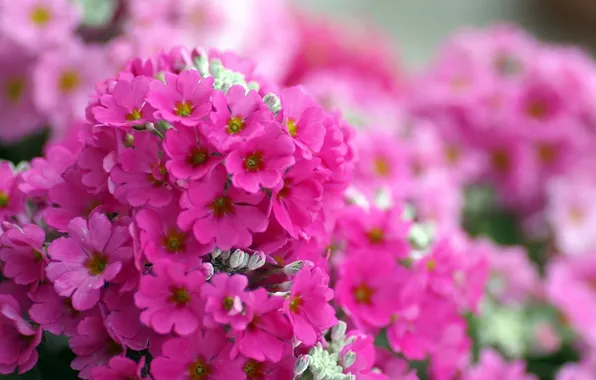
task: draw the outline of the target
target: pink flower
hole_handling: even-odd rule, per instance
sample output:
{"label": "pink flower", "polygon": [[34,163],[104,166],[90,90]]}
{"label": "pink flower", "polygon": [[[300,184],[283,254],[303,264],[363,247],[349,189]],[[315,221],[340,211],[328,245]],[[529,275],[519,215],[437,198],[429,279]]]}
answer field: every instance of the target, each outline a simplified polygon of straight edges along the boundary
{"label": "pink flower", "polygon": [[29,297],[34,303],[29,310],[29,314],[32,320],[41,325],[42,328],[56,335],[74,336],[77,332],[77,326],[81,320],[90,315],[90,312],[81,312],[73,308],[71,299],[59,296],[52,285],[48,284],[43,284],[34,291],[29,293]]}
{"label": "pink flower", "polygon": [[146,99],[157,111],[156,115],[172,123],[177,122],[186,125],[191,126],[195,125],[207,116],[212,106],[210,100],[212,93],[213,81],[213,77],[202,78],[198,71],[194,70],[185,70],[178,75],[168,72],[165,73],[165,83],[158,81],[153,81],[150,86],[150,91]]}
{"label": "pink flower", "polygon": [[155,380],[187,379],[218,380],[222,379],[231,380],[242,380],[246,379],[242,366],[244,361],[240,357],[233,360],[229,358],[230,346],[222,329],[210,330],[204,330],[198,329],[194,335],[184,338],[175,338],[168,341],[162,346],[162,355],[154,359],[151,364],[151,374]]}
{"label": "pink flower", "polygon": [[187,179],[189,180],[200,179],[209,174],[215,166],[224,160],[225,156],[217,151],[215,147],[210,143],[208,139],[201,134],[196,127],[188,127],[181,125],[175,128],[168,130],[164,144],[164,150],[170,158],[166,163],[166,167],[173,176],[179,179]]}
{"label": "pink flower", "polygon": [[79,217],[87,217],[93,212],[104,212],[115,211],[118,204],[107,190],[107,188],[93,189],[86,186],[82,183],[82,172],[75,167],[71,167],[63,172],[63,180],[52,187],[49,191],[48,200],[54,207],[49,207],[43,210],[42,215],[47,224],[61,232],[66,232],[72,219]]}
{"label": "pink flower", "polygon": [[286,171],[282,183],[273,191],[271,199],[272,209],[276,219],[279,223],[293,238],[297,239],[301,235],[305,235],[305,229],[311,225],[317,217],[318,213],[322,206],[322,198],[324,190],[322,183],[325,179],[325,173],[320,170],[321,162],[317,157],[310,160],[300,160]]}
{"label": "pink flower", "polygon": [[266,121],[271,118],[261,98],[258,93],[253,90],[247,91],[242,85],[234,85],[229,90],[227,94],[220,92],[215,92],[213,96],[213,104],[215,111],[210,115],[212,124],[206,128],[206,134],[220,150],[226,152],[235,145],[245,142],[261,132],[263,128],[262,122]]}
{"label": "pink flower", "polygon": [[[396,291],[400,282],[411,277],[407,269],[397,265],[395,259],[388,251],[367,250],[365,251],[352,253],[339,266],[339,277],[335,288],[338,304],[353,318],[360,323],[376,327],[382,327],[387,325],[398,308],[399,295]],[[369,259],[374,256],[374,260]]]}
{"label": "pink flower", "polygon": [[262,288],[258,288],[250,293],[250,297],[247,306],[252,312],[252,319],[245,330],[237,331],[231,331],[230,335],[234,337],[234,345],[231,352],[233,358],[239,353],[249,358],[262,362],[280,362],[285,349],[289,347],[289,342],[293,334],[292,327],[281,311],[283,304],[283,298],[274,296],[269,297],[266,290]]}
{"label": "pink flower", "polygon": [[475,366],[469,369],[462,377],[463,380],[497,380],[501,379],[522,380],[537,380],[536,375],[525,374],[525,363],[522,361],[516,361],[509,363],[505,362],[501,356],[496,352],[490,349],[484,349],[481,353],[479,363]]}
{"label": "pink flower", "polygon": [[392,380],[418,380],[415,370],[410,371],[408,362],[392,352],[386,349],[379,347],[375,347],[376,351],[375,359],[376,359],[375,367],[379,368],[387,376]]}
{"label": "pink flower", "polygon": [[360,138],[356,140],[359,155],[359,159],[355,168],[355,177],[356,183],[372,194],[379,189],[388,188],[397,196],[402,196],[409,186],[411,179],[408,164],[407,151],[401,144],[396,133],[381,130],[379,131],[373,131],[360,135]]}
{"label": "pink flower", "polygon": [[375,364],[375,354],[374,337],[358,331],[353,331],[347,334],[346,339],[349,343],[345,345],[340,354],[343,359],[347,353],[351,351],[356,355],[356,359],[352,365],[345,367],[344,372],[353,374],[359,379],[374,380],[372,379],[385,380],[389,380],[387,376],[379,374],[374,374],[372,370]]}
{"label": "pink flower", "polygon": [[110,94],[104,94],[99,98],[101,106],[94,107],[92,111],[95,118],[98,122],[111,126],[124,128],[143,124],[150,121],[154,121],[153,114],[154,110],[150,106],[146,105],[145,97],[149,91],[150,79],[144,76],[138,76],[131,80],[124,79],[118,80]]}
{"label": "pink flower", "polygon": [[123,293],[114,287],[110,287],[106,292],[102,300],[102,305],[105,306],[105,321],[106,327],[112,336],[116,337],[119,342],[124,346],[129,348],[134,351],[141,351],[147,348],[152,332],[152,331],[140,322],[139,317],[141,312],[135,305],[133,294],[132,292]]}
{"label": "pink flower", "polygon": [[91,376],[93,380],[138,380],[147,379],[140,374],[145,365],[145,359],[143,356],[138,363],[130,359],[120,356],[115,356],[110,360],[106,366],[92,368]]}
{"label": "pink flower", "polygon": [[68,236],[55,240],[47,250],[51,260],[46,269],[47,278],[53,282],[57,293],[62,296],[72,297],[73,307],[78,310],[87,310],[93,307],[99,300],[102,288],[106,282],[112,281],[126,263],[132,260],[132,250],[130,244],[130,237],[125,227],[113,226],[104,214],[93,213],[88,220],[81,218],[75,218],[69,223]]}
{"label": "pink flower", "polygon": [[304,89],[300,87],[292,87],[283,91],[280,98],[282,107],[281,119],[282,123],[287,129],[288,133],[294,140],[296,144],[302,151],[303,157],[308,159],[315,153],[320,151],[324,141],[326,130],[323,124],[325,113],[323,109],[315,103],[313,99],[305,93]]}
{"label": "pink flower", "polygon": [[0,294],[0,335],[3,339],[0,339],[0,374],[11,374],[18,369],[18,374],[20,375],[28,371],[34,367],[38,359],[36,348],[40,343],[42,338],[42,332],[41,327],[35,328],[21,316],[21,307],[15,298],[8,295]]}
{"label": "pink flower", "polygon": [[25,193],[31,196],[46,196],[48,192],[53,186],[63,182],[62,175],[65,171],[75,160],[75,155],[68,149],[61,145],[55,145],[49,148],[44,158],[34,158],[31,162],[31,168],[22,174],[23,181],[20,185],[20,189]]}
{"label": "pink flower", "polygon": [[98,80],[106,76],[110,69],[105,60],[105,56],[100,48],[75,41],[63,46],[59,49],[50,50],[42,55],[34,72],[34,97],[35,103],[39,110],[48,116],[51,122],[58,128],[64,128],[74,119],[83,117],[89,94]]}
{"label": "pink flower", "polygon": [[[66,40],[71,39],[80,17],[75,6],[66,0],[26,0],[16,6],[9,0],[1,0],[0,5],[0,29],[4,35],[33,51],[57,46]],[[13,25],[19,25],[18,29]]]}
{"label": "pink flower", "polygon": [[108,183],[109,172],[118,162],[118,158],[122,151],[131,146],[125,143],[125,135],[123,131],[114,128],[98,126],[94,126],[90,134],[86,139],[86,144],[80,153],[77,160],[77,166],[83,170],[82,184],[91,188],[100,188],[107,187]]}
{"label": "pink flower", "polygon": [[0,258],[4,263],[2,271],[3,275],[12,279],[16,284],[25,285],[32,285],[33,291],[39,282],[43,280],[46,266],[48,260],[42,246],[45,241],[45,233],[39,226],[32,224],[28,224],[22,227],[15,225],[8,225],[4,233],[0,238]]}
{"label": "pink flower", "polygon": [[114,356],[118,356],[124,354],[124,347],[108,333],[105,327],[104,322],[100,316],[91,316],[86,318],[78,324],[77,334],[70,339],[69,344],[72,350],[77,356],[71,363],[72,368],[79,371],[79,377],[83,379],[91,379],[93,369],[97,367],[101,367],[107,364]]}
{"label": "pink flower", "polygon": [[16,173],[11,163],[4,161],[0,161],[0,221],[9,219],[8,218],[13,217],[24,211],[25,202],[23,193],[18,189],[21,182],[20,174]]}
{"label": "pink flower", "polygon": [[334,310],[329,302],[333,297],[334,291],[328,287],[329,278],[326,273],[320,268],[312,268],[304,267],[294,277],[289,297],[284,302],[283,309],[293,326],[294,334],[298,340],[302,341],[305,345],[310,346],[314,344],[324,331],[337,323]]}
{"label": "pink flower", "polygon": [[202,291],[202,295],[205,300],[205,310],[204,325],[209,328],[217,328],[218,324],[225,325],[230,325],[233,330],[244,330],[253,317],[251,309],[246,307],[246,302],[249,298],[249,294],[245,289],[248,284],[248,280],[246,276],[242,275],[229,275],[225,273],[220,273],[213,276],[210,281],[203,286]]}
{"label": "pink flower", "polygon": [[179,264],[166,261],[157,263],[153,267],[155,276],[149,275],[142,276],[135,298],[136,305],[143,310],[140,317],[141,322],[161,334],[167,334],[172,331],[180,335],[189,335],[199,329],[203,313],[204,303],[201,297],[201,289],[205,282],[205,278],[201,271],[196,270],[186,273],[183,266]]}
{"label": "pink flower", "polygon": [[272,122],[266,124],[266,130],[263,134],[248,140],[245,144],[240,145],[233,149],[226,159],[225,165],[229,173],[232,174],[232,183],[237,187],[245,190],[251,193],[256,193],[262,187],[271,189],[279,185],[282,180],[282,173],[295,162],[293,155],[295,148],[293,143],[290,137],[284,134],[276,123]]}
{"label": "pink flower", "polygon": [[251,232],[264,232],[269,221],[266,216],[257,206],[263,197],[263,193],[250,194],[231,185],[226,188],[227,176],[224,168],[220,166],[213,170],[209,176],[199,181],[194,181],[190,183],[187,191],[180,200],[180,205],[183,210],[178,217],[178,225],[185,231],[192,229],[197,240],[205,245],[214,242],[216,246],[222,249],[229,249],[235,246],[241,248],[248,247],[252,241]]}
{"label": "pink flower", "polygon": [[161,207],[170,203],[172,199],[172,191],[168,181],[168,175],[163,158],[159,156],[157,138],[149,133],[140,133],[135,135],[134,148],[128,148],[119,154],[119,164],[111,170],[110,178],[114,186],[113,193],[117,199],[134,207],[142,206],[146,204],[155,207]]}
{"label": "pink flower", "polygon": [[143,248],[143,253],[150,262],[156,262],[162,260],[168,260],[174,262],[179,262],[189,269],[197,268],[202,263],[201,257],[212,251],[213,244],[202,244],[196,241],[191,231],[184,232],[180,230],[176,223],[176,220],[180,211],[176,204],[156,210],[145,208],[136,213],[135,219],[140,231],[140,241]]}
{"label": "pink flower", "polygon": [[339,229],[340,235],[346,239],[348,247],[352,249],[359,249],[368,247],[378,250],[389,252],[397,258],[404,258],[410,253],[410,245],[408,239],[408,235],[410,231],[411,223],[405,220],[402,207],[395,206],[389,209],[380,209],[372,206],[368,211],[358,206],[354,206],[346,209],[343,213],[339,221]]}
{"label": "pink flower", "polygon": [[293,371],[295,359],[292,355],[288,355],[281,361],[273,363],[269,361],[259,361],[252,359],[247,359],[244,363],[243,370],[247,380],[284,380],[291,379],[294,375]]}

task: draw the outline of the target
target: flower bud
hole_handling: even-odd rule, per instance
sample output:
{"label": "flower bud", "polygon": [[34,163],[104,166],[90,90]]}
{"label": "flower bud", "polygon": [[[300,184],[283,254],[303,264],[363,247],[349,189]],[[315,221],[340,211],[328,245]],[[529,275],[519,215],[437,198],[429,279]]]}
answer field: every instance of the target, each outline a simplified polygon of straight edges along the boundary
{"label": "flower bud", "polygon": [[311,358],[309,355],[300,355],[296,360],[294,367],[294,374],[295,376],[299,376],[303,374],[306,370],[310,364]]}
{"label": "flower bud", "polygon": [[229,261],[229,267],[233,269],[239,269],[241,268],[244,261],[247,256],[247,253],[239,249],[236,249],[231,255]]}
{"label": "flower bud", "polygon": [[214,268],[212,264],[210,263],[203,263],[201,269],[202,270],[206,280],[208,280],[213,276],[214,272]]}
{"label": "flower bud", "polygon": [[348,368],[352,366],[355,362],[356,358],[356,353],[350,350],[344,355],[342,361],[342,365],[344,368]]}
{"label": "flower bud", "polygon": [[262,252],[257,252],[252,255],[248,261],[247,268],[248,266],[248,270],[255,270],[261,267],[265,264],[266,260],[266,255]]}
{"label": "flower bud", "polygon": [[223,250],[219,256],[219,258],[221,261],[225,261],[229,259],[231,254],[232,253],[228,250],[225,250],[224,252]]}
{"label": "flower bud", "polygon": [[214,249],[211,253],[211,257],[214,259],[220,256],[221,255],[223,251],[219,248],[214,248]]}
{"label": "flower bud", "polygon": [[347,328],[346,322],[340,321],[332,328],[331,333],[331,339],[334,341],[338,341],[344,338]]}
{"label": "flower bud", "polygon": [[276,113],[278,113],[281,109],[281,102],[279,98],[274,94],[273,93],[269,93],[264,96],[263,100],[271,112]]}
{"label": "flower bud", "polygon": [[305,267],[311,268],[314,267],[314,263],[310,261],[306,260],[299,260],[284,266],[283,271],[286,275],[291,276],[292,276],[296,275],[299,271]]}

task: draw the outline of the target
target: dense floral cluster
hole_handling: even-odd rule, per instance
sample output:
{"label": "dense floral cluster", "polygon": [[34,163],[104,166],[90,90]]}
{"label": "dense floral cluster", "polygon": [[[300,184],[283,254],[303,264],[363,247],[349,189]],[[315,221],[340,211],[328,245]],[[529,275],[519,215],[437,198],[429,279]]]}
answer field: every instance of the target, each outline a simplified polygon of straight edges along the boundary
{"label": "dense floral cluster", "polygon": [[150,373],[154,379],[172,379],[187,373],[192,378],[290,378],[293,371],[295,349],[314,346],[337,321],[330,302],[334,297],[321,253],[335,222],[337,208],[341,206],[353,165],[350,130],[336,115],[325,112],[298,86],[277,93],[259,94],[260,85],[252,80],[252,65],[232,55],[177,49],[149,60],[134,60],[118,76],[103,83],[87,109],[88,123],[81,128],[81,146],[74,152],[59,144],[51,147],[45,159],[36,159],[30,169],[17,169],[6,163],[2,167],[2,272],[15,285],[3,293],[3,333],[15,339],[2,339],[2,373],[25,372],[34,365],[42,330],[69,336],[71,348],[77,356],[72,365],[83,378],[105,378],[111,372],[146,373],[145,362],[134,363],[124,357],[132,352],[152,354]]}

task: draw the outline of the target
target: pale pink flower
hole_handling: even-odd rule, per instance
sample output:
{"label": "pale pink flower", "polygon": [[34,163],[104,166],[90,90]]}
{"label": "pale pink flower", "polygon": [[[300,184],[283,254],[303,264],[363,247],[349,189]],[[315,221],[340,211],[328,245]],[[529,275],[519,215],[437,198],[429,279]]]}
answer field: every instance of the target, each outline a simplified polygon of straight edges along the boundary
{"label": "pale pink flower", "polygon": [[149,90],[151,79],[144,76],[138,76],[131,80],[123,79],[117,81],[111,93],[102,95],[99,99],[101,105],[93,108],[92,111],[95,118],[98,122],[111,126],[125,128],[146,123],[155,121],[153,117],[154,109],[146,103],[146,97]]}

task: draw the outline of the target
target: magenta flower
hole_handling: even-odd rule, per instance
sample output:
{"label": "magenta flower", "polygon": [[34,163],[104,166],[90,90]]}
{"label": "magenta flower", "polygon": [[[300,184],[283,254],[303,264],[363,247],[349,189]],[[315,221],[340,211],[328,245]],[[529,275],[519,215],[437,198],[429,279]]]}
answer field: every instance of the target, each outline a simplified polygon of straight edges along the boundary
{"label": "magenta flower", "polygon": [[224,332],[220,329],[212,330],[203,330],[199,329],[191,336],[183,338],[176,338],[168,340],[162,347],[162,356],[155,358],[151,364],[151,374],[155,380],[187,379],[208,380],[242,380],[246,378],[242,369],[243,359],[239,358],[231,360],[229,356],[230,346],[226,339]]}
{"label": "magenta flower", "polygon": [[188,269],[197,268],[202,262],[201,257],[210,252],[213,248],[213,244],[202,244],[197,242],[191,231],[181,231],[177,225],[176,220],[180,210],[177,206],[172,205],[156,210],[145,208],[141,210],[136,214],[135,219],[140,232],[140,243],[143,248],[143,253],[150,262],[156,262],[162,260],[168,260],[181,263]]}
{"label": "magenta flower", "polygon": [[18,214],[24,211],[24,195],[19,188],[21,181],[20,175],[16,173],[11,163],[4,161],[0,161],[0,221],[5,220]]}
{"label": "magenta flower", "polygon": [[150,90],[147,99],[148,103],[157,110],[156,115],[172,123],[180,123],[189,126],[197,125],[208,114],[212,107],[210,100],[213,90],[213,77],[202,78],[198,71],[194,70],[185,70],[178,75],[168,72],[165,73],[165,83],[158,81],[153,81],[150,86]]}
{"label": "magenta flower", "polygon": [[321,166],[321,162],[317,157],[310,160],[301,160],[286,171],[283,180],[283,184],[274,189],[271,199],[272,209],[276,219],[279,223],[293,238],[297,239],[300,235],[304,235],[304,229],[311,225],[317,217],[318,213],[322,206],[322,197],[324,189],[322,183],[325,179],[325,174],[316,170]]}
{"label": "magenta flower", "polygon": [[199,179],[209,174],[214,167],[224,160],[225,156],[217,151],[213,145],[198,131],[196,127],[186,127],[181,125],[174,129],[168,130],[164,144],[164,150],[170,158],[166,163],[166,167],[173,176],[179,179],[186,179],[190,180]]}
{"label": "magenta flower", "polygon": [[315,103],[313,99],[305,93],[303,88],[296,86],[284,90],[281,95],[281,103],[282,107],[281,120],[288,133],[294,140],[296,144],[302,151],[302,155],[308,159],[315,153],[320,151],[324,141],[326,130],[323,121],[325,117],[325,113],[323,109]]}
{"label": "magenta flower", "polygon": [[249,297],[249,293],[245,289],[248,284],[248,280],[246,276],[242,275],[229,275],[224,273],[220,273],[213,276],[210,281],[203,286],[202,291],[202,295],[205,300],[205,310],[204,323],[207,328],[217,328],[218,324],[225,325],[230,325],[233,330],[244,330],[252,318],[252,310],[246,307],[246,303]]}
{"label": "magenta flower", "polygon": [[247,247],[251,244],[252,240],[251,232],[264,232],[267,226],[268,220],[265,214],[257,206],[263,197],[263,193],[250,194],[233,186],[226,187],[227,177],[225,169],[221,165],[213,170],[209,176],[200,181],[191,182],[187,191],[181,198],[180,205],[183,210],[178,217],[178,225],[185,231],[192,229],[197,240],[205,245],[214,242],[220,249],[229,249],[235,246],[240,248]]}
{"label": "magenta flower", "polygon": [[397,258],[405,258],[410,252],[410,245],[408,239],[408,235],[410,231],[411,223],[404,220],[402,216],[403,211],[402,207],[395,206],[389,209],[380,209],[372,206],[368,211],[360,207],[356,206],[346,209],[339,221],[341,234],[347,241],[348,247],[354,249],[360,249],[369,247],[379,250],[390,252]]}
{"label": "magenta flower", "polygon": [[141,206],[147,204],[154,207],[161,207],[170,203],[172,199],[172,192],[168,180],[168,174],[163,161],[158,152],[158,142],[156,137],[147,133],[140,133],[135,135],[134,148],[125,149],[119,156],[120,164],[112,169],[110,177],[114,187],[114,196],[122,202],[127,203],[134,207]]}
{"label": "magenta flower", "polygon": [[234,337],[234,345],[231,352],[232,358],[239,354],[260,362],[279,362],[282,358],[284,352],[289,346],[289,342],[293,334],[291,325],[286,317],[282,314],[281,309],[283,305],[283,298],[279,297],[269,297],[266,290],[262,288],[258,288],[250,293],[251,296],[247,306],[252,310],[252,318],[246,329],[239,331],[230,331],[230,335]]}
{"label": "magenta flower", "polygon": [[105,366],[114,357],[124,354],[124,347],[115,339],[111,336],[105,327],[104,322],[100,316],[96,315],[85,318],[78,326],[77,334],[70,339],[69,344],[72,350],[77,356],[71,363],[72,368],[79,371],[79,377],[83,379],[92,379],[92,372],[94,368]]}
{"label": "magenta flower", "polygon": [[107,187],[108,183],[109,172],[118,162],[118,157],[129,145],[125,146],[125,133],[121,130],[114,128],[102,126],[94,126],[90,132],[91,136],[86,139],[85,145],[79,154],[77,161],[77,166],[83,170],[82,184],[91,188],[102,188]]}
{"label": "magenta flower", "polygon": [[61,232],[66,232],[72,219],[79,217],[88,217],[92,212],[97,211],[105,212],[110,211],[114,211],[117,207],[112,195],[104,188],[95,193],[92,189],[85,186],[82,182],[82,172],[73,167],[66,170],[63,174],[63,181],[53,186],[50,190],[48,196],[49,202],[57,207],[49,207],[42,211],[42,215],[47,224]]}
{"label": "magenta flower", "polygon": [[291,355],[287,355],[282,360],[277,362],[265,361],[258,361],[254,359],[246,359],[243,365],[243,370],[247,380],[285,380],[293,378],[294,375],[293,370],[296,359]]}
{"label": "magenta flower", "polygon": [[138,363],[125,357],[119,356],[115,356],[108,362],[106,366],[92,368],[91,378],[95,380],[140,380],[147,379],[140,374],[145,365],[145,357],[142,357]]}
{"label": "magenta flower", "polygon": [[151,79],[144,76],[138,76],[131,80],[121,79],[116,83],[111,93],[102,95],[99,100],[101,105],[93,108],[92,111],[93,115],[98,122],[111,126],[123,128],[130,127],[143,124],[150,121],[154,121],[153,116],[154,109],[146,104],[145,98],[148,94]]}
{"label": "magenta flower", "polygon": [[16,225],[8,225],[8,228],[0,238],[0,259],[4,264],[2,271],[4,276],[12,279],[16,284],[23,285],[32,285],[32,290],[35,290],[39,282],[43,280],[45,272],[45,267],[48,261],[45,253],[43,247],[45,240],[45,233],[39,226],[32,224],[26,224],[22,228]]}
{"label": "magenta flower", "polygon": [[21,307],[16,299],[9,295],[0,294],[0,335],[3,339],[0,339],[0,374],[11,374],[17,369],[19,376],[33,368],[37,362],[38,356],[36,348],[40,343],[42,338],[42,331],[41,327],[34,327],[21,316]]}
{"label": "magenta flower", "polygon": [[48,251],[51,260],[46,269],[47,278],[53,282],[57,293],[62,296],[71,297],[73,307],[77,310],[87,310],[93,307],[99,300],[101,290],[105,283],[113,280],[127,262],[132,261],[132,249],[130,243],[130,235],[125,227],[113,226],[105,215],[100,213],[93,213],[88,220],[79,217],[74,219],[69,223],[68,236],[57,239],[49,246]]}
{"label": "magenta flower", "polygon": [[[36,51],[50,47],[54,47],[71,38],[80,18],[77,8],[67,0],[25,0],[16,6],[9,0],[2,0],[0,4],[0,30],[2,34],[32,51]],[[13,25],[19,25],[18,29]]]}
{"label": "magenta flower", "polygon": [[54,145],[48,149],[45,158],[34,158],[31,162],[31,168],[22,174],[23,181],[20,185],[20,189],[25,193],[31,196],[46,196],[48,192],[53,186],[63,182],[62,175],[69,166],[74,162],[76,157],[73,152],[61,145]]}
{"label": "magenta flower", "polygon": [[[32,320],[41,325],[42,328],[56,335],[62,335],[71,336],[76,335],[78,323],[91,314],[88,312],[81,312],[73,308],[71,299],[59,296],[52,285],[48,284],[43,284],[33,292],[29,292],[29,297],[34,303],[31,307],[28,312]],[[97,309],[91,309],[92,312]]]}
{"label": "magenta flower", "polygon": [[[340,276],[335,287],[338,303],[353,319],[366,326],[382,327],[388,324],[399,305],[395,302],[399,299],[396,290],[398,286],[395,280],[403,281],[409,277],[408,270],[397,266],[395,259],[389,252],[373,250],[353,252],[339,267]],[[374,256],[374,260],[369,259]]]}
{"label": "magenta flower", "polygon": [[134,351],[141,351],[147,348],[151,336],[153,335],[151,330],[142,324],[139,319],[140,311],[135,305],[133,294],[132,292],[123,293],[114,287],[110,287],[106,292],[102,300],[102,305],[106,307],[104,310],[106,327],[111,335],[115,337],[124,346]]}
{"label": "magenta flower", "polygon": [[295,162],[293,155],[295,147],[290,137],[282,133],[276,122],[266,123],[267,129],[263,134],[251,139],[244,144],[232,149],[225,162],[226,168],[232,176],[232,183],[237,187],[245,190],[251,193],[256,193],[262,187],[271,189],[279,185],[282,180],[282,173]]}
{"label": "magenta flower", "polygon": [[[352,331],[346,335],[346,340],[351,342],[344,346],[341,352],[342,359],[350,351],[356,355],[356,358],[353,364],[345,368],[345,373],[351,373],[357,376],[357,378],[370,379],[370,380],[377,379],[373,374],[372,370],[375,365],[375,357],[376,355],[373,336],[365,334],[359,331]],[[388,380],[388,376],[377,374],[379,380],[386,379]]]}
{"label": "magenta flower", "polygon": [[212,124],[205,128],[208,136],[220,150],[226,152],[234,146],[242,143],[259,134],[263,128],[262,122],[271,119],[261,98],[254,90],[247,91],[242,85],[234,85],[229,90],[227,94],[220,92],[215,92],[213,96],[213,104],[215,111],[210,115]]}
{"label": "magenta flower", "polygon": [[201,297],[201,290],[205,282],[205,278],[201,271],[196,270],[186,273],[183,265],[166,261],[157,263],[153,266],[154,276],[148,275],[142,276],[135,298],[136,305],[143,310],[140,317],[141,322],[161,334],[167,334],[172,331],[179,335],[190,335],[200,328],[200,323],[203,313],[204,303]]}
{"label": "magenta flower", "polygon": [[480,354],[480,358],[479,363],[466,371],[467,372],[460,377],[464,380],[497,380],[501,379],[522,380],[538,380],[535,375],[526,374],[525,369],[525,363],[520,360],[514,361],[510,363],[506,362],[497,352],[491,349],[484,349]]}
{"label": "magenta flower", "polygon": [[308,346],[313,345],[325,330],[328,329],[337,323],[334,309],[329,303],[335,293],[328,286],[329,279],[326,273],[320,268],[311,268],[305,267],[296,274],[293,280],[290,296],[284,302],[283,309],[290,321],[293,327],[295,337]]}

